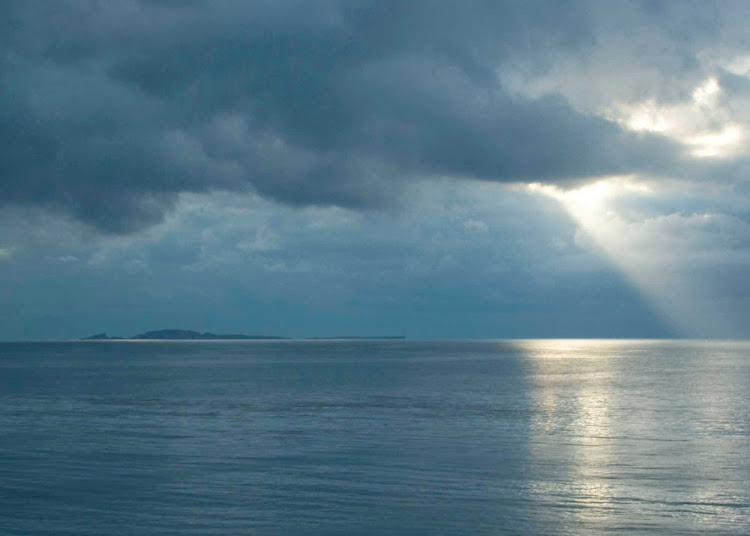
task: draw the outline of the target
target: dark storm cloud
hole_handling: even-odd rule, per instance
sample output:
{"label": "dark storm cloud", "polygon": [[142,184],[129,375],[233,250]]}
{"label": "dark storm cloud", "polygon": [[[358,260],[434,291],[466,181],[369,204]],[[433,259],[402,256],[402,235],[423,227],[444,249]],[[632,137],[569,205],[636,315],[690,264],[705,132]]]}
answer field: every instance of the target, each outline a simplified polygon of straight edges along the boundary
{"label": "dark storm cloud", "polygon": [[[59,208],[107,232],[126,232],[158,222],[178,192],[252,189],[269,198],[289,204],[336,204],[355,208],[383,205],[395,199],[406,177],[453,176],[502,181],[530,180],[559,181],[604,174],[642,172],[667,174],[679,164],[678,149],[663,137],[628,133],[612,122],[578,113],[560,97],[532,99],[510,94],[497,81],[496,70],[521,58],[527,70],[543,71],[562,55],[581,54],[599,45],[589,6],[576,2],[463,2],[205,1],[79,1],[60,3],[27,0],[4,2],[0,26],[0,119],[1,203],[38,204]],[[666,9],[647,3],[636,11],[663,17]],[[684,23],[675,34],[679,43],[690,41],[690,24]]]}

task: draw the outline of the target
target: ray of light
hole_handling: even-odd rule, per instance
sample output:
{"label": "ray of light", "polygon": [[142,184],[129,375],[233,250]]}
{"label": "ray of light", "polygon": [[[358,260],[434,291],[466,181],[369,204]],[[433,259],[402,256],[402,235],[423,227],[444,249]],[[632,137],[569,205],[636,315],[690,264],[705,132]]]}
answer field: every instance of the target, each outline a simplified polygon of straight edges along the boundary
{"label": "ray of light", "polygon": [[[668,236],[664,242],[650,235],[668,216],[641,219],[629,218],[618,210],[614,200],[619,197],[628,195],[647,196],[655,195],[646,184],[640,182],[633,177],[610,177],[576,189],[565,190],[556,186],[535,183],[528,185],[530,191],[551,197],[560,202],[579,227],[578,242],[593,245],[607,256],[650,304],[658,312],[672,325],[678,334],[685,336],[724,336],[731,332],[725,324],[723,316],[711,299],[692,278],[689,268],[682,260],[685,244],[670,243]],[[711,215],[692,215],[697,219]]]}

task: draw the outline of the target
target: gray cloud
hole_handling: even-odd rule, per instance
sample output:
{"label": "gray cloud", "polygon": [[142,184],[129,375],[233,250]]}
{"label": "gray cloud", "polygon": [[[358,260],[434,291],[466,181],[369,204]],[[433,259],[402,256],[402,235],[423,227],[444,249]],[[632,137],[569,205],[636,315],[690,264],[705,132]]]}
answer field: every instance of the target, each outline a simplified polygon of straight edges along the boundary
{"label": "gray cloud", "polygon": [[[528,76],[547,70],[567,56],[583,57],[606,46],[596,29],[603,13],[587,2],[449,2],[223,1],[199,2],[145,1],[48,3],[20,1],[4,2],[0,34],[0,168],[3,184],[0,203],[41,205],[57,208],[106,232],[118,233],[141,229],[161,220],[178,193],[251,189],[270,199],[293,205],[330,204],[356,208],[383,206],[397,199],[405,180],[412,177],[451,176],[497,181],[538,180],[556,182],[614,173],[671,174],[685,169],[677,145],[660,136],[627,132],[613,122],[581,113],[560,96],[530,98],[512,93],[498,81],[497,71],[519,64]],[[713,39],[722,23],[719,16],[675,18],[674,4],[634,3],[624,9],[630,22],[658,19],[673,29],[668,61],[679,55],[681,69],[694,69],[694,41]]]}
{"label": "gray cloud", "polygon": [[449,181],[409,183],[410,209],[360,212],[332,207],[291,208],[248,194],[185,195],[164,224],[137,235],[104,236],[73,222],[55,226],[55,217],[42,210],[0,212],[0,246],[11,249],[11,257],[0,260],[0,277],[6,284],[0,288],[0,337],[78,337],[98,330],[127,335],[159,326],[176,325],[217,331],[227,329],[299,336],[350,333],[403,333],[411,337],[491,336],[618,336],[668,333],[599,252],[581,249],[574,244],[575,226],[554,201],[488,183]]}

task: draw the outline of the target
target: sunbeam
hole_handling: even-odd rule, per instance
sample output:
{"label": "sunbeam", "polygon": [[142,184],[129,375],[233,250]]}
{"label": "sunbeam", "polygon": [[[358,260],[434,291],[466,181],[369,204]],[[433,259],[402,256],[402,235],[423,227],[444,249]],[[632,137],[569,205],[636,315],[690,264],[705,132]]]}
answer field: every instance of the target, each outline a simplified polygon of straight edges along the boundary
{"label": "sunbeam", "polygon": [[646,183],[633,176],[606,177],[577,189],[565,189],[552,185],[533,183],[527,186],[531,192],[548,196],[558,200],[579,226],[575,241],[583,247],[595,247],[606,255],[659,314],[682,336],[724,336],[731,333],[731,327],[716,302],[690,273],[689,261],[686,257],[686,244],[665,233],[660,229],[671,223],[684,224],[714,218],[711,214],[665,214],[647,216],[634,210],[626,203],[622,207],[620,202],[658,198],[658,193]]}

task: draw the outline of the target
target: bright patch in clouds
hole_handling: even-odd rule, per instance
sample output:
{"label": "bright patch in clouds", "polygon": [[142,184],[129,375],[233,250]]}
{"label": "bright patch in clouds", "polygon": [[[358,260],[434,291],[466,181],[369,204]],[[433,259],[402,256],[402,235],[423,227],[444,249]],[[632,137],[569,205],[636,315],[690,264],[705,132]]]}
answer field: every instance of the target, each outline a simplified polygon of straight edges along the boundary
{"label": "bright patch in clouds", "polygon": [[[637,131],[664,132],[671,128],[667,116],[654,100],[649,100],[634,106],[630,105],[620,104],[620,114],[625,115],[627,119],[621,120],[629,129]],[[614,119],[618,119],[616,114]]]}
{"label": "bright patch in clouds", "polygon": [[686,139],[686,143],[693,147],[691,154],[697,157],[719,157],[730,153],[733,149],[737,148],[744,138],[742,128],[738,125],[729,125],[717,133],[703,134]]}
{"label": "bright patch in clouds", "polygon": [[698,106],[709,108],[714,108],[717,104],[721,89],[716,78],[710,78],[694,90],[692,97],[694,103]]}
{"label": "bright patch in clouds", "polygon": [[722,89],[716,77],[710,77],[693,90],[690,100],[669,104],[659,104],[655,99],[651,98],[638,102],[616,102],[604,112],[605,116],[634,131],[653,132],[662,134],[684,145],[689,155],[698,158],[717,158],[733,156],[741,149],[744,138],[745,127],[736,121],[732,112],[722,104]]}
{"label": "bright patch in clouds", "polygon": [[728,61],[724,66],[728,71],[736,75],[741,76],[750,76],[750,56],[739,56],[741,57],[736,57]]}

